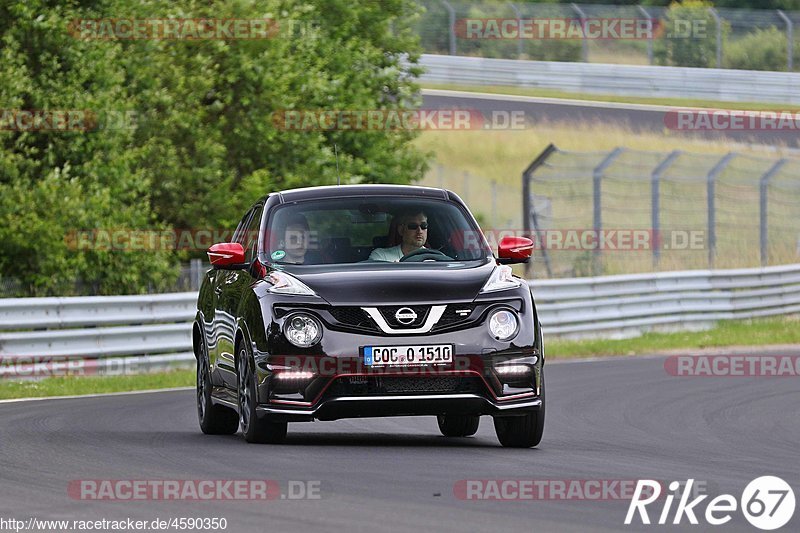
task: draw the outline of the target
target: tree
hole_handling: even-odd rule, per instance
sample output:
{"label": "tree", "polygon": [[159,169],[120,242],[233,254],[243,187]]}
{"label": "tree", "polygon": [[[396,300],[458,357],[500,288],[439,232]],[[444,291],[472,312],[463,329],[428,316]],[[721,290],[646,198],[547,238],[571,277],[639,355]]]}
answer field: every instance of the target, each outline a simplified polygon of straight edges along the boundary
{"label": "tree", "polygon": [[[418,105],[418,38],[409,30],[417,11],[411,0],[372,0],[356,3],[340,0],[201,1],[197,0],[107,0],[63,5],[45,0],[23,0],[0,7],[0,78],[0,109],[23,110],[90,109],[100,117],[100,130],[90,132],[0,131],[0,220],[0,275],[23,280],[27,294],[63,293],[74,280],[90,283],[101,293],[136,292],[168,283],[176,260],[186,256],[166,251],[75,250],[74,231],[98,228],[231,228],[254,199],[279,188],[336,183],[335,143],[344,181],[407,183],[423,176],[427,157],[410,146],[416,131],[288,131],[278,128],[271,117],[284,110],[401,110]],[[68,25],[75,19],[109,19],[122,17],[142,19],[193,18],[273,19],[281,26],[275,38],[251,40],[92,40]],[[103,118],[128,113],[137,121],[110,129]]]}

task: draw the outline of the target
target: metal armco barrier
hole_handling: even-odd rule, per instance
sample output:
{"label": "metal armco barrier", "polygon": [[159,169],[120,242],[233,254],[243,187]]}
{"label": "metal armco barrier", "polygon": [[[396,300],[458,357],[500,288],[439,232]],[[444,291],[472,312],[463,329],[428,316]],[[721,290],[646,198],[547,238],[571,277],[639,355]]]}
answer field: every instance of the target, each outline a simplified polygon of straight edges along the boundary
{"label": "metal armco barrier", "polygon": [[596,336],[601,337],[631,337],[652,330],[706,329],[717,321],[789,314],[800,312],[800,264],[750,269],[732,270],[701,270],[531,281],[545,334],[572,337]]}
{"label": "metal armco barrier", "polygon": [[551,89],[574,92],[648,97],[691,98],[737,102],[770,102],[788,104],[800,104],[800,73],[659,66],[648,66],[537,61],[423,54],[419,62],[427,70],[421,77],[421,81],[429,83],[469,85],[491,85]]}
{"label": "metal armco barrier", "polygon": [[[715,321],[796,313],[800,311],[800,264],[741,270],[706,270],[531,281],[546,335],[573,337],[590,336],[611,337],[634,336],[653,329],[695,329],[712,326]],[[129,367],[144,371],[150,367],[161,369],[174,365],[186,367],[193,365],[191,328],[197,293],[184,293],[136,296],[0,299],[1,332],[0,337],[0,360],[4,363],[18,359],[24,363],[34,357],[74,358],[101,374],[121,366],[121,360],[132,363]],[[0,377],[16,375],[5,368]],[[87,365],[86,360],[98,360]]]}

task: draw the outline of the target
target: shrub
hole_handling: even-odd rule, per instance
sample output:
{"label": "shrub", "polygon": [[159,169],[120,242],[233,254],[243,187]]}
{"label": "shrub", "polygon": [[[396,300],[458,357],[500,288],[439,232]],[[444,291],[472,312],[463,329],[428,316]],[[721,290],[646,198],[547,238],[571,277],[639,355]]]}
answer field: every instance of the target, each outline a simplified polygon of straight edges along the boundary
{"label": "shrub", "polygon": [[769,70],[773,71],[786,70],[787,62],[787,39],[785,33],[771,25],[768,29],[759,29],[737,40],[727,43],[724,49],[724,64],[726,68],[752,70]]}

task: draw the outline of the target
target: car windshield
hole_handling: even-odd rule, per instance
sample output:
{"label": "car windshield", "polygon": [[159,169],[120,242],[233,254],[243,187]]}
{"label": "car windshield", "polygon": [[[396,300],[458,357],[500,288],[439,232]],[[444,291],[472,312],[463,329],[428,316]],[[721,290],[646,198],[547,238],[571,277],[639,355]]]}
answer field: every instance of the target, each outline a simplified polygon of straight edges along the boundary
{"label": "car windshield", "polygon": [[268,219],[261,254],[261,261],[276,265],[310,265],[368,263],[379,264],[429,262],[458,262],[484,260],[493,254],[481,232],[470,215],[457,204],[448,201],[423,198],[363,197],[348,197],[332,199],[309,200],[278,207],[272,211]]}

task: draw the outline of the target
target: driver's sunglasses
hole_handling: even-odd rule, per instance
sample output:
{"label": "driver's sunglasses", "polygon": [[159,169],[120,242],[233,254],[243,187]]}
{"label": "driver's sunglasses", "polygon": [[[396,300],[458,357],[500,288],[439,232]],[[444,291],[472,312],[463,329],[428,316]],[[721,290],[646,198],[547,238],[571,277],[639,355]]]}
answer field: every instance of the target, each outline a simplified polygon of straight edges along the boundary
{"label": "driver's sunglasses", "polygon": [[419,228],[423,230],[427,230],[428,228],[428,222],[424,222],[419,224],[415,223],[407,223],[406,226],[408,230],[416,231]]}

